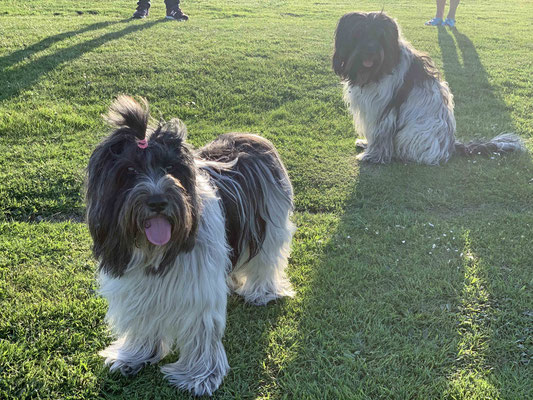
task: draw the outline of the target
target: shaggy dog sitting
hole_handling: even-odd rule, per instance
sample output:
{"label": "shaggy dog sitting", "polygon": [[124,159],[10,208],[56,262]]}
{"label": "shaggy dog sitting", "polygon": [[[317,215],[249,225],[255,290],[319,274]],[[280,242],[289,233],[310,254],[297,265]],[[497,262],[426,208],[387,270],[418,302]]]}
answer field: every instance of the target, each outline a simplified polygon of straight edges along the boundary
{"label": "shaggy dog sitting", "polygon": [[368,143],[360,143],[366,150],[359,158],[372,163],[388,163],[393,159],[428,164],[446,163],[454,153],[469,154],[518,151],[524,148],[519,138],[512,134],[502,134],[485,143],[472,143],[465,145],[456,141],[455,136],[456,127],[453,98],[447,83],[441,79],[431,59],[417,51],[403,39],[395,21],[382,12],[362,13],[353,11],[340,18],[335,35],[335,49],[332,63],[334,72],[344,81],[344,97],[353,115],[356,128]]}

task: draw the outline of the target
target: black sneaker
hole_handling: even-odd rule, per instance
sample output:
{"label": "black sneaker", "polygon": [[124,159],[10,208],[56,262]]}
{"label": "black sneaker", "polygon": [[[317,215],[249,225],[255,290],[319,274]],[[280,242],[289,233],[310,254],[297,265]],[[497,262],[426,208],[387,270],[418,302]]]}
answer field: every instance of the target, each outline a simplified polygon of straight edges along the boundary
{"label": "black sneaker", "polygon": [[139,1],[137,7],[137,8],[132,17],[134,19],[141,19],[146,18],[149,14],[150,3],[149,2]]}
{"label": "black sneaker", "polygon": [[167,8],[166,19],[170,19],[180,21],[185,21],[189,19],[189,17],[185,14],[183,12],[180,8],[179,6],[174,6],[170,8]]}

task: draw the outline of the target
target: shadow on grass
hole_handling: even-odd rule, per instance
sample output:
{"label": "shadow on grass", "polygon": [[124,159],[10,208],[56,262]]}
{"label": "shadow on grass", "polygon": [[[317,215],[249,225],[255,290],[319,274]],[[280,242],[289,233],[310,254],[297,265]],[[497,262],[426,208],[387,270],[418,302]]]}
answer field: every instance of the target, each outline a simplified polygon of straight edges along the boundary
{"label": "shadow on grass", "polygon": [[[450,379],[448,391],[451,398],[489,398],[531,398],[532,390],[530,383],[530,364],[532,357],[531,351],[526,344],[530,335],[532,321],[530,296],[526,293],[527,287],[533,276],[533,271],[527,267],[533,257],[533,253],[527,235],[533,224],[532,214],[520,214],[499,216],[486,223],[480,224],[465,232],[464,282],[461,299],[458,309],[458,326],[457,331],[459,335],[456,364]],[[493,226],[497,226],[497,230],[491,234]],[[505,251],[494,251],[501,247]]]}
{"label": "shadow on grass", "polygon": [[[301,310],[294,312],[296,338],[287,335],[279,340],[279,345],[295,350],[287,363],[281,363],[276,376],[280,393],[290,393],[296,398],[375,398],[442,398],[443,393],[457,393],[467,379],[474,377],[479,385],[486,385],[478,392],[497,393],[517,389],[510,375],[499,370],[499,361],[505,358],[501,343],[513,343],[513,337],[502,335],[494,340],[494,333],[507,325],[504,320],[493,326],[489,320],[503,293],[492,291],[492,287],[505,284],[505,280],[491,273],[501,265],[490,265],[486,258],[495,254],[500,258],[509,260],[509,268],[518,270],[528,264],[524,257],[516,261],[516,249],[496,244],[500,231],[492,222],[514,216],[517,230],[525,231],[532,218],[520,221],[522,210],[528,206],[528,198],[523,196],[527,183],[518,183],[512,167],[523,163],[510,157],[498,167],[495,160],[477,160],[493,171],[500,169],[498,194],[503,198],[484,196],[495,185],[491,173],[479,172],[465,160],[454,160],[445,167],[430,167],[413,165],[361,166],[349,203],[310,269],[298,296],[302,296]],[[479,338],[487,342],[480,347],[473,346],[476,329],[484,334]],[[467,254],[479,252],[479,264],[472,264]],[[326,223],[313,215],[307,223],[317,225]],[[466,347],[473,350],[468,363],[463,362]],[[318,238],[315,227],[307,239]],[[507,365],[519,357],[515,351]],[[517,303],[509,302],[506,307],[511,308]]]}
{"label": "shadow on grass", "polygon": [[[495,219],[504,221],[511,216],[515,219],[516,231],[529,231],[532,191],[528,184],[533,168],[529,156],[510,155],[490,158],[477,157],[469,159],[456,157],[442,167],[395,164],[384,166],[360,165],[359,172],[342,214],[328,235],[300,288],[301,306],[294,313],[296,337],[287,334],[279,339],[279,345],[294,349],[288,361],[279,363],[276,377],[278,394],[289,394],[296,398],[441,398],[461,393],[473,377],[477,382],[467,395],[510,393],[519,385],[499,369],[502,351],[493,350],[505,342],[512,342],[512,336],[494,337],[500,326],[491,326],[485,318],[498,311],[492,307],[503,293],[486,289],[506,283],[491,273],[496,267],[489,265],[477,252],[510,260],[513,269],[519,269],[528,264],[523,258],[517,261],[515,250],[497,243],[498,228],[489,224]],[[513,123],[504,103],[491,86],[487,74],[471,41],[457,31],[453,32],[464,60],[461,66],[453,37],[444,29],[439,31],[445,71],[452,90],[458,92],[458,107],[483,101],[468,110],[485,112],[466,125],[478,128],[476,120],[490,120],[501,128],[512,129]],[[299,242],[320,238],[318,225],[327,222],[310,214],[307,223],[318,227],[300,234]],[[481,347],[472,346],[476,329],[481,330],[484,343]],[[529,211],[529,219],[518,222],[524,211]],[[467,357],[463,356],[467,347],[474,353]],[[487,130],[480,133],[489,137],[494,133]]]}
{"label": "shadow on grass", "polygon": [[5,69],[16,64],[25,59],[33,56],[33,55],[50,47],[54,44],[65,39],[84,33],[104,28],[115,24],[127,22],[127,20],[123,20],[119,21],[104,21],[88,25],[80,29],[59,33],[59,34],[47,37],[39,42],[25,48],[16,51],[8,55],[0,57],[0,68]]}
{"label": "shadow on grass", "polygon": [[[55,50],[50,49],[60,42],[74,36],[130,22],[131,18],[118,21],[108,21],[92,24],[80,29],[61,33],[47,38],[27,48],[16,51],[0,58],[0,67],[2,71],[2,91],[0,91],[0,102],[16,96],[39,81],[40,77],[52,71],[62,64],[67,63],[109,42],[139,31],[150,28],[156,24],[166,21],[162,19],[140,24],[135,22],[119,30],[102,34],[96,38],[82,41],[72,46]],[[63,176],[52,181],[53,183],[46,182],[42,185],[29,185],[27,191],[20,194],[20,198],[15,205],[0,212],[0,218],[7,220],[28,221],[39,221],[44,219],[56,222],[66,220],[82,220],[83,208],[79,206],[80,190],[80,183],[77,177]],[[39,198],[48,204],[43,210],[35,209],[33,198]],[[37,56],[41,51],[47,51],[51,54]],[[35,181],[42,179],[39,173]]]}
{"label": "shadow on grass", "polygon": [[460,138],[467,126],[473,126],[478,129],[490,130],[486,132],[473,132],[474,136],[489,138],[505,131],[514,131],[515,128],[510,115],[504,102],[496,92],[490,83],[487,72],[481,62],[475,46],[468,36],[455,29],[448,29],[444,27],[438,27],[438,42],[441,49],[444,73],[453,94],[456,105],[455,109],[458,126],[457,133]]}
{"label": "shadow on grass", "polygon": [[24,60],[62,40],[81,33],[92,31],[114,25],[128,22],[132,19],[125,19],[115,22],[103,22],[90,25],[77,31],[72,31],[59,34],[46,39],[26,49],[19,50],[0,59],[0,65],[3,69],[3,90],[0,94],[0,101],[16,96],[23,90],[30,87],[38,81],[41,76],[53,70],[60,65],[77,58],[110,41],[118,39],[129,34],[149,28],[166,20],[157,20],[141,24],[132,24],[118,31],[109,32],[93,39],[84,41],[70,47],[60,49],[53,53],[32,60],[19,66],[15,65]]}

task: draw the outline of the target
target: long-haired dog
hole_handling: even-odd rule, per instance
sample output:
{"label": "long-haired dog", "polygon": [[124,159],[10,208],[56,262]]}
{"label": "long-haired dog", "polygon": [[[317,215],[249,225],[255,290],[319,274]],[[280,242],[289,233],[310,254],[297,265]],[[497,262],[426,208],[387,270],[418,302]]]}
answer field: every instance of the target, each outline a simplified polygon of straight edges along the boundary
{"label": "long-haired dog", "polygon": [[428,164],[437,164],[445,162],[455,153],[468,154],[515,151],[524,149],[521,140],[513,134],[502,134],[487,142],[463,144],[455,140],[456,127],[453,98],[447,83],[441,79],[437,70],[429,56],[420,53],[404,40],[395,21],[382,12],[361,13],[353,11],[340,18],[335,34],[335,48],[332,62],[333,70],[344,81],[344,97],[353,115],[356,129],[366,140],[366,151],[359,157],[363,160],[374,163],[388,163],[393,159]]}
{"label": "long-haired dog", "polygon": [[136,374],[145,364],[158,362],[173,349],[179,349],[179,360],[161,368],[170,383],[198,395],[211,394],[218,388],[229,368],[221,340],[225,329],[227,296],[230,288],[253,304],[261,305],[280,297],[293,294],[286,272],[292,236],[295,229],[291,221],[293,191],[287,172],[276,150],[269,141],[256,135],[240,133],[227,133],[196,152],[187,144],[185,127],[178,119],[150,128],[147,102],[141,105],[130,97],[120,96],[110,109],[108,120],[117,128],[96,147],[89,161],[86,196],[88,225],[94,242],[93,251],[99,262],[99,290],[109,303],[106,319],[117,340],[101,352],[111,370],[120,370],[124,375]]}

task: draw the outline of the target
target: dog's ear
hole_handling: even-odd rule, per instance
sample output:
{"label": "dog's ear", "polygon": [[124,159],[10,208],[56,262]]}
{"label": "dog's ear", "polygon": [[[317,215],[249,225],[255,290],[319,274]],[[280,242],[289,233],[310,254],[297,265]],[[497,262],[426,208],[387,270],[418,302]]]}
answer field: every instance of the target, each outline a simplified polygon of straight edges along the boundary
{"label": "dog's ear", "polygon": [[335,50],[332,60],[332,66],[333,70],[336,75],[341,76],[343,75],[343,71],[344,61],[337,50]]}
{"label": "dog's ear", "polygon": [[338,76],[342,77],[345,75],[344,66],[349,56],[353,51],[356,38],[355,37],[358,24],[368,18],[366,13],[352,12],[344,15],[339,19],[335,33],[334,48],[334,53],[332,59],[332,66],[333,70]]}
{"label": "dog's ear", "polygon": [[117,221],[111,219],[102,223],[102,220],[91,222],[96,217],[88,213],[88,223],[93,241],[93,253],[95,258],[100,261],[100,269],[115,277],[120,277],[125,271],[132,256],[132,247],[131,238],[126,238],[121,230]]}
{"label": "dog's ear", "polygon": [[185,141],[187,137],[187,129],[185,124],[178,118],[174,118],[169,121],[162,124],[160,126],[158,129],[162,132],[169,134],[183,141]]}
{"label": "dog's ear", "polygon": [[131,237],[128,239],[122,230],[117,220],[116,215],[118,211],[106,191],[95,189],[98,187],[94,183],[88,182],[94,188],[91,196],[87,195],[87,221],[90,233],[93,239],[93,254],[96,259],[100,261],[100,268],[114,276],[119,276],[123,274],[132,256],[132,241]]}
{"label": "dog's ear", "polygon": [[[125,141],[117,137],[111,136],[98,146],[91,156],[87,168],[86,191],[87,219],[89,230],[93,239],[93,254],[100,262],[100,267],[114,276],[122,275],[131,257],[132,251],[131,239],[127,238],[120,228],[117,218],[121,201],[117,200],[117,196],[124,196],[122,186],[126,178],[122,169],[117,168],[115,160],[123,151]],[[117,185],[117,190],[110,190],[109,185]]]}
{"label": "dog's ear", "polygon": [[377,18],[381,21],[383,28],[384,36],[383,47],[385,54],[384,62],[382,66],[384,73],[390,73],[397,64],[398,64],[400,56],[399,34],[399,27],[395,20],[383,13],[380,13]]}
{"label": "dog's ear", "polygon": [[376,18],[382,22],[383,24],[384,29],[388,38],[392,41],[397,41],[399,36],[399,27],[395,20],[383,12],[381,12],[377,14]]}
{"label": "dog's ear", "polygon": [[332,67],[335,74],[342,77],[344,73],[343,69],[347,51],[346,53],[345,47],[347,46],[347,36],[348,24],[347,19],[348,13],[339,20],[335,33],[335,38],[334,53],[332,59]]}

